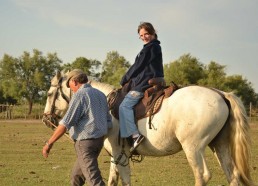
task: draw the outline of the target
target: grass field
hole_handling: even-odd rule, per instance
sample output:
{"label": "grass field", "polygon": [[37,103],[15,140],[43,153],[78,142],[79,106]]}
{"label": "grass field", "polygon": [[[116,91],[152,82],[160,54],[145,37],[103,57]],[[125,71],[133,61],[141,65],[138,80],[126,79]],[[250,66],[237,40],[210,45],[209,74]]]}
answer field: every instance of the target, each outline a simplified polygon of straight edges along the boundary
{"label": "grass field", "polygon": [[[48,159],[43,159],[41,152],[45,140],[49,138],[52,132],[49,128],[42,124],[40,120],[0,120],[0,185],[7,186],[17,186],[21,185],[28,186],[42,185],[51,186],[60,186],[69,185],[69,176],[75,159],[75,155],[72,143],[66,137],[62,137],[54,146]],[[184,186],[194,185],[194,180],[192,170],[190,168],[183,152],[170,156],[160,158],[154,157],[147,157],[140,163],[131,163],[132,173],[131,172],[132,185],[153,186]],[[206,155],[209,168],[213,176],[209,184],[210,186],[219,185],[228,185],[225,177],[215,158],[207,148]],[[252,147],[251,174],[255,183],[258,183],[258,123],[251,123]],[[100,169],[105,182],[107,183],[109,168],[109,155],[103,150],[99,158]]]}

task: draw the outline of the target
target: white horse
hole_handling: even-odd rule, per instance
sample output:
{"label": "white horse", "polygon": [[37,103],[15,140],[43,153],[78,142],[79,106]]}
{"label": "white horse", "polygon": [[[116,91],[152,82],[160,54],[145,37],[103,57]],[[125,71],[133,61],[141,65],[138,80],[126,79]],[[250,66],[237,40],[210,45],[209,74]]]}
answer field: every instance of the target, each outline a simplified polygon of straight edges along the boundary
{"label": "white horse", "polygon": [[[249,166],[250,148],[250,143],[249,126],[246,113],[242,102],[234,94],[217,91],[208,88],[197,86],[189,86],[177,90],[173,95],[168,98],[164,99],[161,107],[157,114],[152,117],[152,129],[149,129],[148,122],[150,118],[144,118],[138,121],[138,126],[139,130],[146,138],[138,148],[137,152],[142,155],[149,156],[162,156],[171,155],[183,150],[193,171],[195,182],[195,186],[201,186],[206,185],[211,178],[211,174],[208,168],[204,154],[205,149],[208,145],[215,155],[225,174],[228,182],[230,186],[245,185],[254,185],[251,178]],[[130,185],[130,168],[127,157],[130,156],[129,150],[129,146],[126,141],[118,143],[119,123],[113,116],[113,127],[109,132],[104,142],[104,146],[111,156],[111,164],[108,185],[117,185],[119,176],[123,185]],[[51,81],[51,86],[48,92],[48,96],[44,113],[44,119],[59,120],[65,113],[67,109],[69,100],[72,97],[70,89],[65,86],[66,82],[66,74],[62,74],[58,73]],[[114,88],[113,86],[95,81],[90,81],[91,86],[98,89],[108,95]]]}

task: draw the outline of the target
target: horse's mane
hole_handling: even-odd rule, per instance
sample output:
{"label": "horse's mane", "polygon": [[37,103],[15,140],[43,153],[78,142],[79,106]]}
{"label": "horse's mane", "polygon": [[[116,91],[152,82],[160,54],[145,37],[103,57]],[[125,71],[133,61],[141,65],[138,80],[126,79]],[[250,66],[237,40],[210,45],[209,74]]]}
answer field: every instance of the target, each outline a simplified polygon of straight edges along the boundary
{"label": "horse's mane", "polygon": [[[88,77],[89,81],[87,82],[90,84],[94,87],[98,89],[107,94],[111,92],[111,91],[115,89],[116,88],[112,85],[105,83],[99,82],[95,77],[89,76]],[[60,76],[65,79],[63,80],[66,81],[67,76],[69,72],[70,71],[66,72],[64,70],[60,72]],[[58,83],[58,75],[56,75],[51,81],[52,84],[54,84]]]}
{"label": "horse's mane", "polygon": [[106,83],[102,83],[98,81],[94,80],[89,80],[89,81],[88,83],[92,85],[94,87],[106,93],[110,93],[111,91],[115,89],[115,87],[111,85]]}

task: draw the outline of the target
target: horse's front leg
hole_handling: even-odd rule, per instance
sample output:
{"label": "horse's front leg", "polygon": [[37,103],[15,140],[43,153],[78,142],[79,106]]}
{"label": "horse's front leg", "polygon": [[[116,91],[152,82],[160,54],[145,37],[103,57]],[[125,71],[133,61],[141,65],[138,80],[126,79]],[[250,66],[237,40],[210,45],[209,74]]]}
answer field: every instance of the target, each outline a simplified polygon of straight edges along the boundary
{"label": "horse's front leg", "polygon": [[129,164],[125,166],[118,165],[114,163],[114,159],[115,158],[111,157],[110,169],[109,176],[108,185],[111,186],[116,186],[118,185],[119,177],[120,175],[121,181],[123,186],[129,186],[131,185],[130,180],[130,168]]}
{"label": "horse's front leg", "polygon": [[115,163],[112,162],[114,161],[113,157],[111,157],[110,168],[108,183],[108,186],[117,186],[118,184],[119,173]]}

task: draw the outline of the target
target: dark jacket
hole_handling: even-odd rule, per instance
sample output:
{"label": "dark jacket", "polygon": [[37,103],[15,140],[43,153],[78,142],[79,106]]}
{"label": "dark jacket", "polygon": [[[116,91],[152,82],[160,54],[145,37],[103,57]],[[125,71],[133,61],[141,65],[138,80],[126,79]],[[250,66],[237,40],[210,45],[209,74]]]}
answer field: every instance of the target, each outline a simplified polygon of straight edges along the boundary
{"label": "dark jacket", "polygon": [[122,77],[122,79],[120,83],[122,86],[131,80],[131,89],[129,90],[135,90],[140,92],[144,92],[144,91],[151,86],[148,84],[148,80],[155,77],[164,77],[163,66],[162,53],[160,45],[160,41],[159,41],[155,39],[150,42],[144,45],[142,50],[140,52],[136,57],[135,62],[129,69],[126,74]]}

